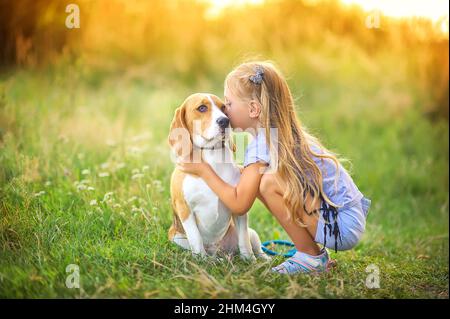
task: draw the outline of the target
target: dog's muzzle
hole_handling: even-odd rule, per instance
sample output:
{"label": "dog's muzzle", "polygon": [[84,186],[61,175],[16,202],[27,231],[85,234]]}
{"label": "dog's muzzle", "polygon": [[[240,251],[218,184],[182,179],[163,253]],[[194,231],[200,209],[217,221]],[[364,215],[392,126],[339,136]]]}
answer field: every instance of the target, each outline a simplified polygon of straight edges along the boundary
{"label": "dog's muzzle", "polygon": [[225,130],[229,125],[230,121],[227,117],[221,117],[216,120],[218,121],[216,121],[219,126],[221,130]]}

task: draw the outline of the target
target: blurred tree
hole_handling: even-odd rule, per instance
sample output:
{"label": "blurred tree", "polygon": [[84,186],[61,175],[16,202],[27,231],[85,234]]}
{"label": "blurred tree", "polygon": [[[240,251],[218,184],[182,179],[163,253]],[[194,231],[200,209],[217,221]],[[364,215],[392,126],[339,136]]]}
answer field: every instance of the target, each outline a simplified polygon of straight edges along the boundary
{"label": "blurred tree", "polygon": [[57,54],[61,52],[71,36],[69,30],[65,25],[65,20],[66,16],[65,7],[70,2],[53,0],[19,0],[15,1],[5,0],[0,0],[0,41],[1,45],[0,56],[0,67],[12,65],[34,65],[47,60]]}

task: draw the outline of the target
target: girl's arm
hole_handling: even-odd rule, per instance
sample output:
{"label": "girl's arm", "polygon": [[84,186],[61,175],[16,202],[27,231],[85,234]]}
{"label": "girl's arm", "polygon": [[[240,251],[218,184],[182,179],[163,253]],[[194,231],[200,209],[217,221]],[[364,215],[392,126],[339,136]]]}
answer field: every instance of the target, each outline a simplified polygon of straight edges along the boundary
{"label": "girl's arm", "polygon": [[259,169],[268,165],[264,163],[257,163],[251,164],[244,168],[238,184],[236,187],[230,185],[223,181],[214,171],[209,164],[205,163],[197,164],[187,163],[183,163],[178,165],[181,170],[187,173],[195,174],[202,178],[208,185],[218,196],[223,203],[231,210],[233,214],[242,215],[248,212],[256,198],[258,191],[262,175]]}

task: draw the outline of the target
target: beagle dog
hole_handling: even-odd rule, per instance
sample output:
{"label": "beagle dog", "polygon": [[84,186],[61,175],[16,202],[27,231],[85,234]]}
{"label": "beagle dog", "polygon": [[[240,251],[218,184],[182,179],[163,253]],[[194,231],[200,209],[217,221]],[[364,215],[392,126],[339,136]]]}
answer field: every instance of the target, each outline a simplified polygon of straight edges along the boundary
{"label": "beagle dog", "polygon": [[[173,222],[168,232],[169,240],[186,249],[191,250],[194,255],[214,255],[219,251],[230,254],[235,254],[239,251],[242,259],[254,260],[258,257],[270,259],[261,249],[261,244],[258,234],[252,229],[248,227],[248,214],[240,215],[233,215],[229,209],[220,201],[218,197],[201,178],[183,172],[176,167],[172,174],[170,188],[173,213]],[[230,139],[229,120],[223,112],[225,107],[224,103],[215,95],[203,93],[197,93],[189,96],[175,112],[173,120],[170,127],[169,142],[171,148],[177,157],[182,156],[179,150],[184,148],[184,155],[198,153],[204,161],[210,164],[214,171],[227,183],[236,186],[240,177],[240,171],[234,162],[232,150],[236,151]],[[181,143],[179,138],[181,134]]]}

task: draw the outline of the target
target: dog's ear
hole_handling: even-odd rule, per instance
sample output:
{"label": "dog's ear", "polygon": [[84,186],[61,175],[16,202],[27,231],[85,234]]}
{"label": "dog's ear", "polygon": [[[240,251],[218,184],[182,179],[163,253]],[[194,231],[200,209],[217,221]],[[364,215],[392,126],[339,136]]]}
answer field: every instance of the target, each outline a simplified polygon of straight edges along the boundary
{"label": "dog's ear", "polygon": [[175,112],[174,117],[171,124],[170,129],[168,140],[169,144],[171,148],[175,153],[177,157],[186,156],[190,154],[192,150],[192,144],[191,137],[186,123],[185,112],[185,108],[183,104],[182,106],[176,109]]}

